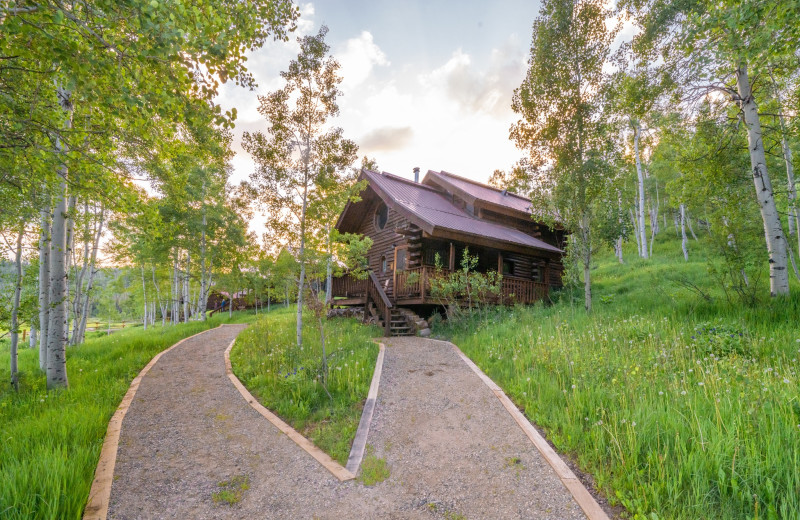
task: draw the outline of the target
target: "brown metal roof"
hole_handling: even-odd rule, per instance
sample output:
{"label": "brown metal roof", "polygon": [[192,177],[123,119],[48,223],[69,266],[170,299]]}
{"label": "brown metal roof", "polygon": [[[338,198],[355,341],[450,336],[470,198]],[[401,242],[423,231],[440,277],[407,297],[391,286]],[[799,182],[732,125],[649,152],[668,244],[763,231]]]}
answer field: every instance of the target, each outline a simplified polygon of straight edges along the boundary
{"label": "brown metal roof", "polygon": [[429,170],[422,182],[427,184],[432,182],[445,188],[452,187],[462,192],[469,198],[473,198],[469,202],[474,204],[476,200],[480,201],[493,205],[504,207],[525,213],[531,214],[531,201],[527,198],[511,192],[504,191],[500,189],[468,179],[453,174],[445,171],[437,172]]}
{"label": "brown metal roof", "polygon": [[375,190],[382,196],[386,196],[399,207],[394,208],[414,220],[421,219],[421,227],[433,235],[436,235],[436,227],[461,233],[489,238],[500,241],[537,249],[554,252],[561,252],[560,249],[541,240],[516,229],[479,219],[457,207],[439,190],[433,187],[411,181],[385,172],[381,173],[363,170],[366,177],[379,189]]}

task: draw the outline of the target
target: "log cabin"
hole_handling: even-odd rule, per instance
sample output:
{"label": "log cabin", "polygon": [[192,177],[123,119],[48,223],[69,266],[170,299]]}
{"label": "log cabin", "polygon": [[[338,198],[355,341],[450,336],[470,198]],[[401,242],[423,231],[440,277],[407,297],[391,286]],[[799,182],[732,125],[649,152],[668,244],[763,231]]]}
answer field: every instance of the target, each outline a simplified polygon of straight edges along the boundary
{"label": "log cabin", "polygon": [[550,290],[562,285],[564,230],[550,228],[532,218],[530,200],[519,195],[446,172],[429,170],[420,183],[417,167],[414,181],[385,172],[362,170],[359,179],[367,181],[358,201],[347,203],[335,226],[341,233],[355,233],[371,237],[373,242],[368,254],[369,275],[365,281],[346,275],[333,279],[332,292],[336,305],[363,306],[381,321],[387,331],[397,335],[414,328],[402,323],[398,308],[414,309],[421,313],[442,303],[430,294],[430,278],[435,275],[437,258],[441,273],[459,269],[465,250],[478,259],[477,268],[479,272],[495,271],[502,274],[502,291],[498,303],[515,303],[528,304],[547,298]]}

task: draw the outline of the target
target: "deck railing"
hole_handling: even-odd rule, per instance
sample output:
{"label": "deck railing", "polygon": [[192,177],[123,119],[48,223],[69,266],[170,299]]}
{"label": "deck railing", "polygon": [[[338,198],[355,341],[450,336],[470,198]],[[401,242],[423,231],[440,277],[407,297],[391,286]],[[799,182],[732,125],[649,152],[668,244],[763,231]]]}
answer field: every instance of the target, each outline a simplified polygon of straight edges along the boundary
{"label": "deck railing", "polygon": [[[451,273],[447,270],[439,270],[426,266],[422,266],[395,273],[394,297],[407,299],[420,298],[424,299],[431,296],[431,280],[438,276],[445,276]],[[503,276],[501,286],[501,292],[499,296],[493,296],[489,299],[494,303],[511,304],[515,303],[528,304],[547,298],[549,289],[547,284],[527,279],[508,276]]]}
{"label": "deck railing", "polygon": [[345,274],[340,277],[336,277],[332,279],[332,294],[334,297],[353,298],[362,298],[366,295],[367,281],[366,279],[357,279],[349,274]]}
{"label": "deck railing", "polygon": [[390,336],[391,314],[391,309],[393,305],[381,287],[374,273],[371,270],[366,281],[367,295],[366,301],[367,305],[371,301],[375,304],[378,315],[382,317],[386,336]]}
{"label": "deck railing", "polygon": [[[437,270],[428,266],[423,266],[396,272],[394,278],[393,299],[418,299],[426,300],[431,298],[431,280],[438,276],[450,274],[447,270]],[[501,295],[489,298],[493,303],[512,304],[516,303],[527,304],[547,298],[549,289],[547,284],[526,279],[507,276],[503,276],[501,286]],[[364,298],[370,293],[371,299],[377,304],[386,296],[374,274],[370,273],[367,279],[359,280],[347,274],[333,279],[332,295],[337,298]],[[384,313],[381,308],[381,317]]]}

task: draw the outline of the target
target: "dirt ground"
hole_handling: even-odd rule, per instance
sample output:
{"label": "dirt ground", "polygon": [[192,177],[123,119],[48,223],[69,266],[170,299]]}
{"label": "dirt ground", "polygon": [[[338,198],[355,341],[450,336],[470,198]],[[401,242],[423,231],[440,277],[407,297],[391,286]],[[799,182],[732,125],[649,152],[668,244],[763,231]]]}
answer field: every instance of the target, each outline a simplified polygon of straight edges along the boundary
{"label": "dirt ground", "polygon": [[[146,518],[395,518],[500,519],[509,518],[562,519],[585,518],[573,498],[493,394],[445,342],[415,338],[387,338],[383,374],[368,442],[375,455],[386,460],[391,476],[370,488],[357,481],[340,482],[247,404],[225,374],[224,351],[244,326],[228,326],[214,329],[192,338],[163,356],[143,380],[123,423],[111,495],[109,518],[123,519]],[[220,483],[246,480],[248,486],[232,486],[241,496],[231,504],[220,499]]]}

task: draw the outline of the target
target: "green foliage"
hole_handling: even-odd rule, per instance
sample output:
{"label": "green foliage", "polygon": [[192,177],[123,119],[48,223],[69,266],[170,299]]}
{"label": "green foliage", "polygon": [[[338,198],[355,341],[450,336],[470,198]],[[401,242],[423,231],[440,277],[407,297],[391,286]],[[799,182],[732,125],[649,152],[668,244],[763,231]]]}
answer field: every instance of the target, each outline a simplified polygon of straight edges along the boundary
{"label": "green foliage", "polygon": [[[85,344],[68,350],[67,366],[70,372],[70,390],[46,390],[45,379],[38,366],[37,351],[30,349],[20,349],[20,390],[17,394],[5,385],[0,392],[0,481],[4,483],[0,488],[0,517],[10,519],[81,518],[86,502],[109,421],[133,379],[154,355],[184,338],[220,324],[227,319],[226,315],[205,322],[195,322],[145,331],[140,328],[122,330],[111,335],[88,339]],[[8,347],[3,345],[0,349],[0,380],[8,381]],[[252,321],[253,315],[236,314],[233,322]]]}
{"label": "green foliage", "polygon": [[322,386],[323,366],[319,330],[313,320],[306,320],[303,331],[304,340],[302,349],[295,346],[294,308],[274,310],[240,334],[231,352],[231,362],[235,374],[263,405],[277,414],[341,464],[346,463],[360,418],[362,406],[368,392],[379,347],[370,339],[381,334],[375,327],[366,327],[353,319],[331,319],[325,326],[328,365],[327,390]]}
{"label": "green foliage", "polygon": [[[466,322],[437,331],[448,335],[539,424],[560,452],[573,454],[577,463],[590,474],[611,503],[623,505],[635,518],[766,518],[793,518],[800,515],[800,497],[797,493],[800,411],[797,404],[800,328],[794,316],[800,311],[800,299],[774,301],[751,307],[728,303],[721,289],[707,275],[707,262],[718,263],[709,240],[699,243],[689,263],[683,260],[677,239],[658,239],[651,260],[637,259],[621,265],[609,253],[599,257],[594,277],[596,293],[608,300],[590,315],[575,310],[569,297],[562,297],[553,305],[498,310],[490,322]],[[711,297],[710,302],[699,297],[681,282],[694,284]]]}
{"label": "green foliage", "polygon": [[[451,272],[443,269],[439,253],[435,257],[435,270],[430,279],[430,295],[446,308],[448,320],[457,321],[472,317],[476,315],[483,315],[488,308],[489,302],[495,302],[499,300],[502,289],[502,276],[495,271],[480,273],[476,271],[479,260],[478,256],[469,256],[469,249],[465,247],[461,261],[461,268]],[[413,273],[409,278],[409,283],[417,283],[419,274]]]}
{"label": "green foliage", "polygon": [[616,171],[611,166],[614,149],[603,109],[602,90],[606,78],[603,68],[607,61],[615,30],[607,28],[611,13],[601,0],[581,0],[574,2],[545,0],[534,24],[528,72],[522,84],[514,93],[512,109],[523,118],[511,128],[511,140],[528,155],[521,165],[528,171],[534,217],[548,223],[561,225],[574,234],[572,246],[579,250],[584,270],[585,304],[587,311],[591,309],[590,265],[592,252],[597,246],[594,236],[597,206],[608,208],[610,200],[616,200],[616,194],[612,197],[607,192]]}

